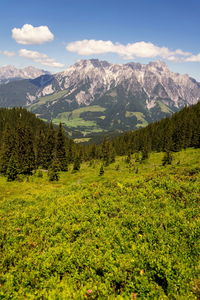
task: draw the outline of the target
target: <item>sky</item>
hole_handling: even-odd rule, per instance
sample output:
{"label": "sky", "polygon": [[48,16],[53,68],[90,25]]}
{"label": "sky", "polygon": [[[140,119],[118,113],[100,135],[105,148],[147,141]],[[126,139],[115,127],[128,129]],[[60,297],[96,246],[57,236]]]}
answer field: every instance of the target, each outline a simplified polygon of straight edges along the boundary
{"label": "sky", "polygon": [[48,70],[54,73],[62,71],[79,60],[84,59],[98,58],[100,60],[106,60],[110,62],[123,64],[131,61],[143,63],[158,60],[165,61],[171,70],[183,74],[188,74],[200,82],[200,0],[114,0],[36,0],[32,1],[22,0],[0,0],[0,9],[1,13],[0,24],[0,66],[11,65],[22,68],[30,65],[42,69]]}

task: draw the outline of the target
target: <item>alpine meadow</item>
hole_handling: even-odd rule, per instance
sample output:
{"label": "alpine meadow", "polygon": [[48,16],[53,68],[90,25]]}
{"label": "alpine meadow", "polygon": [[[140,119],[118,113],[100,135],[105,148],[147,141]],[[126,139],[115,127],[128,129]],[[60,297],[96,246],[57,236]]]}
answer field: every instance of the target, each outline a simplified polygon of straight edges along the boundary
{"label": "alpine meadow", "polygon": [[155,0],[95,1],[90,0],[80,1],[52,0],[18,1],[0,1],[1,16],[0,21],[0,300],[200,300],[200,221],[199,214],[200,192],[200,52],[199,35],[200,21],[199,16],[200,4],[198,0],[185,1],[177,0],[159,1]]}

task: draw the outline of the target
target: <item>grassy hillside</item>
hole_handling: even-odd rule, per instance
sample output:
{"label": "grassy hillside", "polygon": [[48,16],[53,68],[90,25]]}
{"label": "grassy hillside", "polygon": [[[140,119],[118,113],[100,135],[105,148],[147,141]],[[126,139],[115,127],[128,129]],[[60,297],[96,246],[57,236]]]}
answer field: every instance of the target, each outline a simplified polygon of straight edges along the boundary
{"label": "grassy hillside", "polygon": [[151,154],[150,159],[142,164],[135,162],[134,155],[130,164],[126,164],[124,157],[118,158],[116,162],[105,168],[104,176],[99,176],[100,162],[82,163],[80,172],[74,173],[70,172],[62,173],[59,183],[48,183],[45,171],[41,179],[36,174],[28,179],[24,178],[24,182],[14,182],[8,183],[4,177],[0,177],[1,251],[1,284],[0,299],[7,299],[168,299],[187,300],[198,299],[200,293],[197,262],[198,248],[198,231],[199,227],[198,212],[198,201],[200,197],[200,150],[189,149],[174,154],[172,166],[162,167],[162,153]]}

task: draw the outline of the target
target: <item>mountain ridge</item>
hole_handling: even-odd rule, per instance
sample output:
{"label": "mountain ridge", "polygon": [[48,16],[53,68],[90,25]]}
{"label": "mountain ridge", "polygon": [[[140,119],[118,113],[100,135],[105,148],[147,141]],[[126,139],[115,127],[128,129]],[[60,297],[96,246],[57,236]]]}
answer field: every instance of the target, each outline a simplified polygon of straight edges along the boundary
{"label": "mountain ridge", "polygon": [[7,82],[23,79],[33,79],[45,74],[49,74],[51,73],[45,70],[36,68],[32,66],[30,66],[23,68],[18,68],[12,65],[7,65],[5,66],[0,67],[0,83],[9,83]]}

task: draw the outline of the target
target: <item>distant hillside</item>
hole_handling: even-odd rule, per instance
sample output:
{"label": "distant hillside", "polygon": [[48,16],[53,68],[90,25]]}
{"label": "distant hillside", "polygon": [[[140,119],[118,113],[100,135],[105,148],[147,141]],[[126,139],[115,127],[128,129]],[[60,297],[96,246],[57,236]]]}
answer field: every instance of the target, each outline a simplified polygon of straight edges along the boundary
{"label": "distant hillside", "polygon": [[113,144],[117,153],[120,154],[126,154],[136,152],[145,149],[148,151],[179,151],[186,148],[191,147],[200,148],[200,101],[195,105],[190,106],[184,108],[170,117],[164,119],[153,123],[142,129],[134,131],[128,132],[120,136],[113,139]]}

